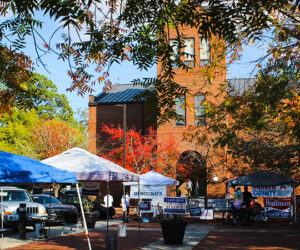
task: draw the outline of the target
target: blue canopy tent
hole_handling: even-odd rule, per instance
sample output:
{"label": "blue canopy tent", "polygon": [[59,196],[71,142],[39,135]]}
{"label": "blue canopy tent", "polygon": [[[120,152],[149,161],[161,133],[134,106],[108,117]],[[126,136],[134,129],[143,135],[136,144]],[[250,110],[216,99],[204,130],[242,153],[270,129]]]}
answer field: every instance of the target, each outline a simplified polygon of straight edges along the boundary
{"label": "blue canopy tent", "polygon": [[68,171],[59,169],[38,161],[27,157],[0,151],[0,184],[25,183],[61,183],[59,184],[67,183],[77,183],[77,181],[75,173]]}
{"label": "blue canopy tent", "polygon": [[[36,183],[41,184],[50,183],[67,184],[76,183],[78,186],[76,175],[75,173],[65,170],[59,169],[31,158],[1,151],[0,152],[0,186],[2,185],[21,184],[19,183],[31,184]],[[88,241],[89,249],[91,249],[91,247],[85,220],[85,218],[83,215],[84,226]],[[81,198],[79,194],[78,194],[80,201],[82,207]]]}

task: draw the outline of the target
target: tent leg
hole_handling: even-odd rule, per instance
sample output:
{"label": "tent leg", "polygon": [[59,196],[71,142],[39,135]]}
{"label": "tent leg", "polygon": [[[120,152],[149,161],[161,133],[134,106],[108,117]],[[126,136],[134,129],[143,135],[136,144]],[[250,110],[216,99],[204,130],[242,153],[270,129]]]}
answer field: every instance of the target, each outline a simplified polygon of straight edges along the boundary
{"label": "tent leg", "polygon": [[107,202],[106,213],[107,219],[106,217],[107,221],[107,236],[109,233],[109,181],[107,181]]}
{"label": "tent leg", "polygon": [[[4,211],[3,208],[3,187],[1,187],[1,229],[3,229],[3,222],[4,224],[3,219],[4,219],[3,216]],[[1,233],[1,242],[0,249],[4,249],[4,244],[3,233]]]}
{"label": "tent leg", "polygon": [[87,239],[88,243],[89,250],[93,250],[92,249],[89,236],[87,226],[85,217],[83,208],[82,201],[79,189],[78,183],[76,183],[77,194],[79,199],[79,202],[81,210],[83,221],[85,231],[85,235]]}
{"label": "tent leg", "polygon": [[138,182],[138,222],[139,228],[139,232],[138,236],[139,234],[139,240],[140,238],[141,231],[140,228],[140,219],[141,221],[140,214],[140,182]]}
{"label": "tent leg", "polygon": [[296,201],[296,196],[295,191],[296,193],[295,186],[295,182],[293,185],[293,194],[294,198],[293,196],[294,200],[294,222],[297,223],[297,213],[296,208],[297,210]]}
{"label": "tent leg", "polygon": [[[123,184],[123,197],[125,204],[126,208],[127,208],[126,204],[126,196],[124,182]],[[123,225],[127,220],[127,209],[126,210],[125,213],[123,209]],[[122,203],[123,205],[123,202]]]}

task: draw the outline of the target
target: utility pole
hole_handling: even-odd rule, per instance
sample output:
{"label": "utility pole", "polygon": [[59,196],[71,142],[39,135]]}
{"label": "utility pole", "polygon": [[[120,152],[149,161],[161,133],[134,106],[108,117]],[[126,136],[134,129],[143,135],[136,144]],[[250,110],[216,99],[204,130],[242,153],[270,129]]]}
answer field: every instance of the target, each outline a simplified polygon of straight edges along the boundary
{"label": "utility pole", "polygon": [[126,104],[123,104],[123,166],[126,170]]}

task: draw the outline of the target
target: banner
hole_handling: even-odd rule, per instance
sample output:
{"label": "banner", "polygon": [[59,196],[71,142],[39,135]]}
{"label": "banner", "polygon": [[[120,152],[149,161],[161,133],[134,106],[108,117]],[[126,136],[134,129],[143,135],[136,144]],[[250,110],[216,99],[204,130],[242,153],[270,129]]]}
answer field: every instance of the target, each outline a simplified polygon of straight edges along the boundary
{"label": "banner", "polygon": [[186,214],[186,198],[174,197],[165,197],[164,200],[164,213],[177,214]]}
{"label": "banner", "polygon": [[100,183],[98,182],[82,182],[82,195],[96,195],[96,196],[100,194]]}
{"label": "banner", "polygon": [[252,196],[255,197],[261,196],[262,197],[289,197],[292,195],[292,191],[293,189],[291,185],[286,184],[284,185],[275,186],[257,187],[252,187]]}
{"label": "banner", "polygon": [[[152,199],[152,204],[155,205],[158,203],[162,204],[163,202],[164,196],[165,198],[167,193],[166,188],[166,186],[162,186],[144,185],[140,185],[140,199]],[[138,199],[139,197],[138,189],[138,185],[134,185],[130,186],[130,198],[134,199]]]}
{"label": "banner", "polygon": [[292,216],[293,199],[291,198],[264,198],[264,210],[266,214],[267,217],[272,218],[288,218]]}

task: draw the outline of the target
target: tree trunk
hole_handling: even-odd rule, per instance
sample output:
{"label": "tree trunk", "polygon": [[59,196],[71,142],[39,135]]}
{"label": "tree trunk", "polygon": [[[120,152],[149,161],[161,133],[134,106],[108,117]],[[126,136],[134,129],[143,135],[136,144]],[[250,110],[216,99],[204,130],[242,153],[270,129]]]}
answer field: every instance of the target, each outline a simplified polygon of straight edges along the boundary
{"label": "tree trunk", "polygon": [[54,183],[53,185],[52,183],[52,187],[54,191],[54,197],[57,198],[59,194],[59,191],[61,187],[61,185],[59,184]]}

